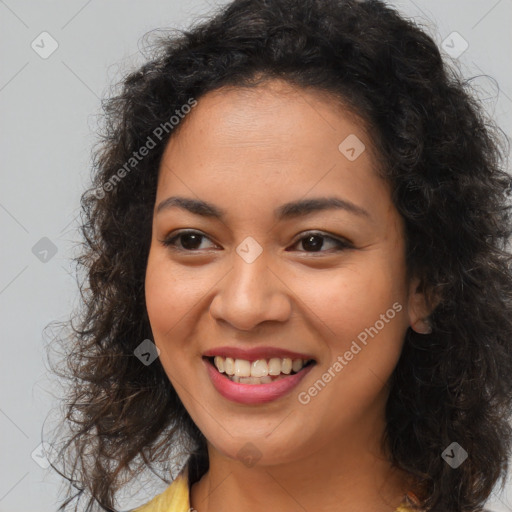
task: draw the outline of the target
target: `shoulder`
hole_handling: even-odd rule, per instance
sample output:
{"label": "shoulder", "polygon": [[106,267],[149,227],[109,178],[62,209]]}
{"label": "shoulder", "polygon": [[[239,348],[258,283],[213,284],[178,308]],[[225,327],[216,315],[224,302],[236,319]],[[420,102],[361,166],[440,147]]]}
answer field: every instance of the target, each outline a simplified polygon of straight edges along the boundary
{"label": "shoulder", "polygon": [[[415,512],[415,509],[410,508],[407,504],[403,504],[398,507],[395,512]],[[482,509],[482,511],[480,512],[493,512],[492,510],[485,508],[487,509]]]}
{"label": "shoulder", "polygon": [[394,511],[397,512],[422,512],[425,510],[419,508],[419,501],[413,501],[412,503],[407,499],[405,499],[403,503]]}
{"label": "shoulder", "polygon": [[187,475],[186,471],[182,471],[169,487],[160,494],[156,496],[147,503],[136,509],[130,512],[190,512],[189,488]]}

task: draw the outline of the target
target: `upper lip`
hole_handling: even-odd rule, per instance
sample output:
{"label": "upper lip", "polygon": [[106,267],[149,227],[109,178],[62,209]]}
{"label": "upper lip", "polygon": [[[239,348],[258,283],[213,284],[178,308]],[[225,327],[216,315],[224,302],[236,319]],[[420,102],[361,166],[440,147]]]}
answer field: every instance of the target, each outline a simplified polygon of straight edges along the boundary
{"label": "upper lip", "polygon": [[314,359],[311,355],[295,352],[288,350],[274,347],[266,346],[247,348],[242,349],[238,347],[223,346],[208,350],[203,353],[203,357],[209,357],[220,356],[225,358],[228,357],[235,359],[240,359],[252,361],[260,359],[281,358],[301,359],[306,360]]}

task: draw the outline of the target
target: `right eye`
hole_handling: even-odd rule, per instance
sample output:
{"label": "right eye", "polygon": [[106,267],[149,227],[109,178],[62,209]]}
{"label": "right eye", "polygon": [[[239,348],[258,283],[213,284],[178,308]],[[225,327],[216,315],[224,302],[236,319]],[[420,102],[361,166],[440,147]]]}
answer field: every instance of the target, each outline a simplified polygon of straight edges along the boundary
{"label": "right eye", "polygon": [[208,237],[200,232],[188,230],[186,231],[182,231],[167,237],[160,242],[165,246],[175,250],[186,252],[193,252],[198,250],[205,249],[205,247],[201,247],[202,238],[208,240]]}

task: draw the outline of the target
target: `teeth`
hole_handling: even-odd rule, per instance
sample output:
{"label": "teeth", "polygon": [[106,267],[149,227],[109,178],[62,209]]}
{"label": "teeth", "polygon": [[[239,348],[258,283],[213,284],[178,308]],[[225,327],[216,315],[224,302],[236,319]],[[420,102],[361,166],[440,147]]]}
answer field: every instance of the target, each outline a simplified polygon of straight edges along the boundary
{"label": "teeth", "polygon": [[281,360],[280,358],[271,358],[268,363],[268,374],[271,375],[276,376],[280,374],[281,372],[282,365]]}
{"label": "teeth", "polygon": [[263,377],[268,375],[268,365],[266,361],[264,360],[257,360],[252,363],[251,368],[251,377]]}
{"label": "teeth", "polygon": [[262,359],[251,361],[240,359],[226,358],[219,356],[214,356],[214,365],[220,373],[224,373],[231,377],[234,382],[253,384],[262,384],[272,382],[271,376],[288,375],[293,371],[295,373],[299,372],[309,360],[285,358],[272,358],[268,360]]}
{"label": "teeth", "polygon": [[241,377],[249,377],[251,374],[251,364],[249,361],[240,359],[236,359],[234,364],[235,368],[235,375]]}
{"label": "teeth", "polygon": [[260,379],[259,378],[251,377],[241,377],[239,382],[245,384],[258,384],[260,383]]}
{"label": "teeth", "polygon": [[301,370],[304,364],[302,359],[294,359],[292,362],[292,370],[295,372],[297,372]]}
{"label": "teeth", "polygon": [[238,377],[234,376],[231,380],[232,380],[239,383],[246,384],[267,384],[272,382],[272,380],[270,376],[264,376],[260,378],[254,377]]}
{"label": "teeth", "polygon": [[292,369],[292,360],[289,358],[285,358],[281,360],[281,372],[285,374],[290,374],[290,373]]}
{"label": "teeth", "polygon": [[224,373],[225,369],[224,364],[224,359],[218,356],[217,355],[214,359],[214,363],[220,373]]}
{"label": "teeth", "polygon": [[[229,358],[224,359],[218,356],[217,356],[220,360],[224,360],[224,369],[225,373],[231,376],[235,374],[235,363],[233,359],[228,357]],[[222,372],[222,371],[218,366],[214,359],[214,361],[216,366],[219,371]]]}

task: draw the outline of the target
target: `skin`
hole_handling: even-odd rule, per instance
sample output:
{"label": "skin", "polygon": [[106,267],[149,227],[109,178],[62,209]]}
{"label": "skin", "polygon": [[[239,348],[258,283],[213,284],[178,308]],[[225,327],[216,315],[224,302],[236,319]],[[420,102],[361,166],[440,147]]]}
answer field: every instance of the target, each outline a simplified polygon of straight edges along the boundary
{"label": "skin", "polygon": [[[407,327],[419,324],[426,315],[424,298],[417,290],[417,280],[407,280],[402,220],[391,201],[389,186],[378,176],[371,141],[363,122],[333,99],[314,91],[299,90],[275,79],[252,89],[226,88],[203,95],[170,141],[162,158],[155,206],[172,195],[207,201],[227,211],[222,221],[200,216],[175,206],[155,213],[146,278],[147,309],[162,365],[189,414],[207,438],[210,469],[191,489],[191,506],[200,512],[273,509],[283,511],[394,511],[412,485],[405,474],[392,468],[381,440],[385,425],[384,413],[388,392],[386,383],[399,359]],[[293,391],[272,402],[248,405],[232,402],[222,397],[211,384],[201,356],[206,350],[225,345],[245,348],[268,345],[312,355],[317,364]],[[299,402],[298,393],[306,391],[344,354],[360,333],[377,322],[397,302],[403,307],[306,406]],[[274,219],[273,210],[288,201],[333,196],[349,201],[368,212],[365,216],[341,209],[331,209],[281,221]],[[348,160],[337,147],[349,134],[355,134],[367,147],[355,161]],[[235,250],[250,235],[262,247],[262,254],[249,265]],[[188,253],[181,244],[190,243],[190,237],[178,238],[175,251],[161,241],[186,228],[202,233]],[[249,442],[257,448],[260,458],[249,468],[238,453]],[[315,239],[320,249],[307,243],[306,230],[327,237]],[[328,236],[349,240],[352,247],[339,248]]]}

